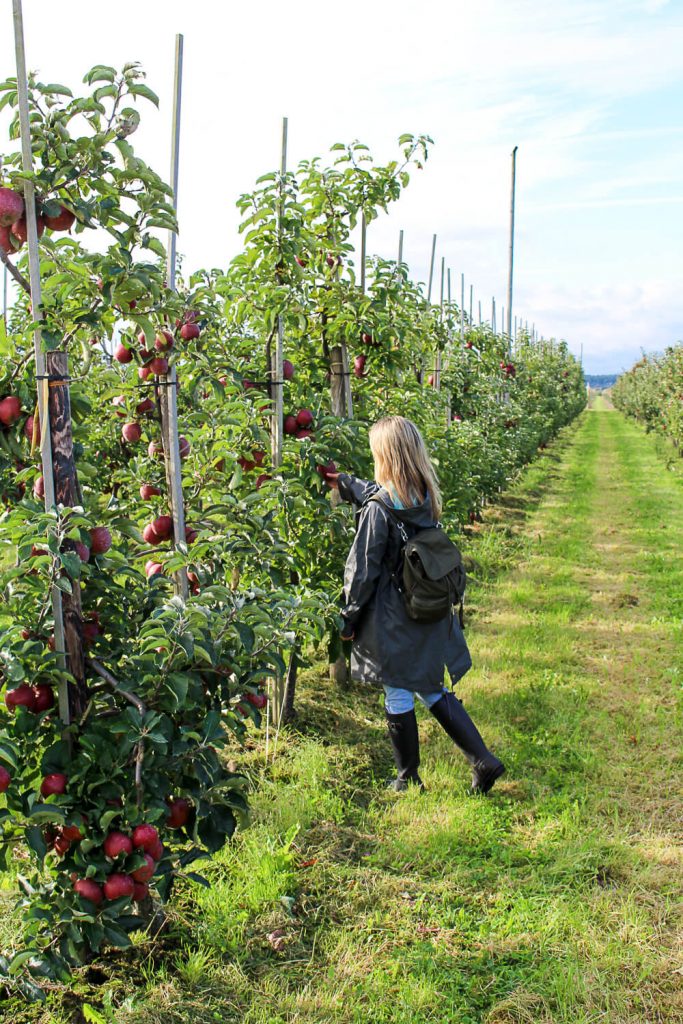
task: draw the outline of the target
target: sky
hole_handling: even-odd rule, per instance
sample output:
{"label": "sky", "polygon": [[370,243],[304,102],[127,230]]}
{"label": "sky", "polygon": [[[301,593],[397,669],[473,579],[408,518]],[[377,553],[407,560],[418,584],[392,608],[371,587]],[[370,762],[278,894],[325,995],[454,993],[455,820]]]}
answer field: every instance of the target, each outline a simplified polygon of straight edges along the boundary
{"label": "sky", "polygon": [[[236,197],[252,188],[257,176],[279,166],[282,117],[289,122],[288,164],[326,153],[334,142],[361,139],[379,163],[398,155],[397,138],[404,132],[429,135],[435,140],[425,169],[416,173],[400,202],[370,226],[367,250],[392,259],[397,253],[399,230],[404,230],[404,257],[416,279],[427,280],[432,234],[437,233],[436,258],[450,268],[455,299],[464,273],[467,306],[472,285],[475,318],[491,319],[491,297],[496,296],[498,319],[507,293],[511,152],[517,145],[516,241],[513,313],[545,337],[564,338],[590,374],[626,370],[643,352],[658,351],[683,339],[682,284],[683,222],[683,3],[678,0],[553,0],[552,4],[520,0],[393,0],[392,5],[369,0],[227,3],[216,0],[117,0],[115,6],[81,0],[24,0],[27,62],[46,81],[65,83],[75,90],[90,66],[140,61],[161,101],[159,112],[145,103],[142,125],[132,140],[141,156],[168,177],[175,33],[185,35],[179,195],[180,247],[186,269],[225,265],[240,250]],[[15,74],[10,3],[5,3],[0,14],[0,75]],[[6,120],[0,120],[0,154],[7,148]]]}

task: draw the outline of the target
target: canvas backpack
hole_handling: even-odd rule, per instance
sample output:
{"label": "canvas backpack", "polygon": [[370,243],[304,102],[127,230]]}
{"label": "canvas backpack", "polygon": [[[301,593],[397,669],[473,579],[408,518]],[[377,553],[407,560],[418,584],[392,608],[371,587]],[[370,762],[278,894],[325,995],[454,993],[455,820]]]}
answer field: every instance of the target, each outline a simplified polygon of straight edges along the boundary
{"label": "canvas backpack", "polygon": [[398,528],[403,543],[396,568],[392,574],[392,579],[403,598],[409,618],[419,622],[436,622],[452,615],[455,607],[459,607],[459,622],[463,626],[463,603],[466,584],[466,576],[461,553],[439,524],[429,527],[415,528],[417,532],[410,538],[397,511],[388,506],[378,495],[373,495],[369,500],[379,501],[391,516]]}

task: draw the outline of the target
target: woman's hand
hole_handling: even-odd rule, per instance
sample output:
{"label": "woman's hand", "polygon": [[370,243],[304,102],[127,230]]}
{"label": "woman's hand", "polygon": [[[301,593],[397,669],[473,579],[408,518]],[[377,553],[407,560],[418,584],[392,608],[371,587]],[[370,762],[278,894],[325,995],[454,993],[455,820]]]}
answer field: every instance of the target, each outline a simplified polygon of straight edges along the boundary
{"label": "woman's hand", "polygon": [[327,472],[325,476],[325,481],[328,486],[333,489],[338,489],[338,480],[340,473],[338,472]]}

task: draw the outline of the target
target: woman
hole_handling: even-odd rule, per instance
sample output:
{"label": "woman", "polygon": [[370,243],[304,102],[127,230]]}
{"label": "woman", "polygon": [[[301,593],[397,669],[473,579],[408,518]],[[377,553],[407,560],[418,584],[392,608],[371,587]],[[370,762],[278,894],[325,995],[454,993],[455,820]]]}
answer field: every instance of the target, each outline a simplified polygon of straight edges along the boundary
{"label": "woman", "polygon": [[380,420],[371,428],[369,436],[377,483],[368,483],[343,473],[328,475],[329,484],[338,488],[341,497],[359,507],[356,536],[345,566],[342,639],[352,640],[352,677],[384,687],[386,717],[398,775],[388,786],[400,792],[413,783],[421,787],[418,727],[414,707],[414,694],[423,702],[472,765],[472,791],[486,793],[505,769],[501,761],[489,752],[476,727],[458,699],[444,687],[444,671],[447,667],[453,685],[471,668],[471,658],[456,616],[450,616],[433,623],[417,622],[408,617],[402,597],[391,577],[399,564],[403,542],[396,519],[400,519],[408,536],[440,521],[441,499],[435,473],[419,430],[410,420],[394,415]]}

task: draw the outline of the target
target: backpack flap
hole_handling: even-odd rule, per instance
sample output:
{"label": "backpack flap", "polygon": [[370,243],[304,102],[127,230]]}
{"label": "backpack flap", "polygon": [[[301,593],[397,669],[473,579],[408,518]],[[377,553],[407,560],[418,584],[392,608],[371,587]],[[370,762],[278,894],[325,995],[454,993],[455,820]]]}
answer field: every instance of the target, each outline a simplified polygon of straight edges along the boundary
{"label": "backpack flap", "polygon": [[460,553],[443,529],[433,528],[423,530],[406,544],[405,557],[414,563],[414,556],[418,556],[424,575],[431,580],[440,580],[462,564]]}

